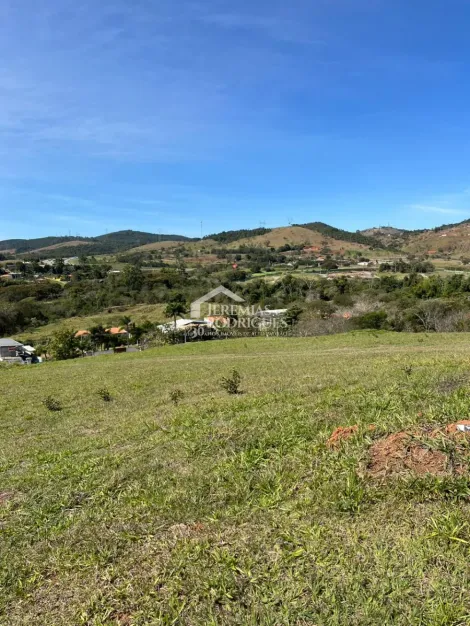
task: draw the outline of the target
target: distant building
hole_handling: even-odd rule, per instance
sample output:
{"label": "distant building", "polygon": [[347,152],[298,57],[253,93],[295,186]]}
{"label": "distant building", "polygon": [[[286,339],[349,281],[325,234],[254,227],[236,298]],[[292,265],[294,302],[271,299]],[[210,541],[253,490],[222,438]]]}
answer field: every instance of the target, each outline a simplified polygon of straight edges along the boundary
{"label": "distant building", "polygon": [[213,316],[206,317],[205,316],[204,321],[211,326],[229,326],[230,324],[230,320],[228,317],[220,315],[215,315]]}
{"label": "distant building", "polygon": [[5,280],[9,280],[20,279],[22,276],[22,274],[18,272],[9,272],[6,274],[4,274],[0,276],[0,279]]}
{"label": "distant building", "polygon": [[37,361],[36,357],[34,355],[35,349],[30,346],[26,346],[23,344],[10,338],[0,339],[0,361],[26,363],[28,358],[31,359],[31,357]]}
{"label": "distant building", "polygon": [[10,338],[0,339],[0,359],[11,357],[17,357],[22,353],[23,349],[23,344],[14,340]]}
{"label": "distant building", "polygon": [[105,329],[105,332],[115,336],[119,335],[128,337],[130,333],[127,330],[120,327],[110,327],[112,328]]}
{"label": "distant building", "polygon": [[157,327],[161,332],[166,333],[170,332],[174,330],[180,331],[191,330],[195,328],[202,327],[209,327],[210,325],[206,320],[184,319],[176,319],[176,329],[174,322],[170,322],[157,326]]}
{"label": "distant building", "polygon": [[267,328],[275,326],[277,320],[281,319],[286,313],[288,309],[267,309],[256,312],[255,317],[260,318],[259,329]]}

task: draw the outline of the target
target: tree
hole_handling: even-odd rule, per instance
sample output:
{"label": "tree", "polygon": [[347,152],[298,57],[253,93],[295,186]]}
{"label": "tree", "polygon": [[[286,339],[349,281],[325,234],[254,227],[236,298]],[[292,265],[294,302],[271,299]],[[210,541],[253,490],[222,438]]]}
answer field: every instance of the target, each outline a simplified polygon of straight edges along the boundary
{"label": "tree", "polygon": [[176,330],[176,322],[177,316],[181,316],[187,312],[187,304],[182,294],[179,293],[174,295],[167,305],[164,312],[167,317],[173,317],[174,323],[174,327]]}
{"label": "tree", "polygon": [[54,264],[53,273],[57,275],[61,275],[63,274],[65,270],[65,266],[64,261],[62,258],[58,258]]}
{"label": "tree", "polygon": [[64,329],[56,332],[53,337],[50,348],[51,353],[56,360],[66,360],[76,358],[79,354],[79,343],[75,335],[75,331],[72,331]]}
{"label": "tree", "polygon": [[121,319],[121,325],[124,326],[127,332],[127,344],[129,344],[130,332],[130,328],[132,321],[130,317],[128,316],[123,316]]}
{"label": "tree", "polygon": [[87,351],[88,352],[93,352],[94,350],[94,345],[91,336],[88,335],[81,338],[79,342],[79,348],[83,356],[85,356]]}
{"label": "tree", "polygon": [[140,291],[145,281],[144,275],[141,269],[136,265],[128,265],[123,272],[123,278],[124,282],[129,289],[133,291]]}
{"label": "tree", "polygon": [[101,325],[96,325],[90,329],[90,337],[95,350],[101,349],[109,335],[105,332],[105,328]]}
{"label": "tree", "polygon": [[288,326],[294,326],[299,320],[300,316],[302,313],[302,308],[294,303],[293,305],[288,308],[284,316],[284,319]]}

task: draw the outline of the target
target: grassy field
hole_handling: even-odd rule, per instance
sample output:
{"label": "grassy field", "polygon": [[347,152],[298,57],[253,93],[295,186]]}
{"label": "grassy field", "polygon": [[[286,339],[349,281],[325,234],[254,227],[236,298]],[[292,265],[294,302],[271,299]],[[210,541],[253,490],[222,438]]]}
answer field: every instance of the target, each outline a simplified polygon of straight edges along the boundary
{"label": "grassy field", "polygon": [[[416,476],[411,472],[379,479],[367,473],[370,446],[390,433],[421,426],[440,427],[470,415],[470,334],[418,335],[364,332],[323,338],[254,339],[173,346],[138,353],[0,369],[2,446],[0,452],[0,624],[5,625],[271,625],[454,625],[470,623],[470,597],[467,584],[470,549],[470,485],[466,472]],[[465,462],[467,447],[442,437],[430,444],[461,464]],[[360,425],[356,434],[335,449],[325,444],[336,426]],[[235,367],[242,375],[241,394],[229,396],[218,382]],[[62,404],[61,411],[49,411],[41,402],[50,394]],[[113,399],[105,402],[98,391],[107,387]]]}

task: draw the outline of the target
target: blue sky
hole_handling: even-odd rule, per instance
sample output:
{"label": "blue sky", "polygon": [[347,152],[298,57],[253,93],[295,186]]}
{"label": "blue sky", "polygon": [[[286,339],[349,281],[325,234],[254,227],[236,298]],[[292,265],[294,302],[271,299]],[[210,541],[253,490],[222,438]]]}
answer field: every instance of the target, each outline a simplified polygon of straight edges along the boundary
{"label": "blue sky", "polygon": [[72,0],[0,0],[0,239],[70,233],[90,236],[124,228],[191,235],[205,234],[232,228],[282,225],[320,220],[349,230],[387,224],[417,229],[470,218],[470,37],[470,3],[466,0],[255,0]]}

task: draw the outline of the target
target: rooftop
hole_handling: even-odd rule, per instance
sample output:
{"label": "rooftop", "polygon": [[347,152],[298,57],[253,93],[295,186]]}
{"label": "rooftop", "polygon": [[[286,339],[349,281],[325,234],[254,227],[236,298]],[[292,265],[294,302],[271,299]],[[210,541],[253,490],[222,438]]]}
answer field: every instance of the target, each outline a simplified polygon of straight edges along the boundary
{"label": "rooftop", "polygon": [[22,344],[10,338],[0,338],[0,347],[14,347],[21,346]]}

